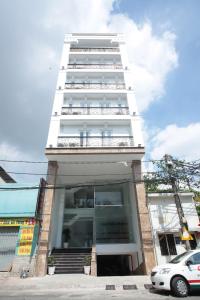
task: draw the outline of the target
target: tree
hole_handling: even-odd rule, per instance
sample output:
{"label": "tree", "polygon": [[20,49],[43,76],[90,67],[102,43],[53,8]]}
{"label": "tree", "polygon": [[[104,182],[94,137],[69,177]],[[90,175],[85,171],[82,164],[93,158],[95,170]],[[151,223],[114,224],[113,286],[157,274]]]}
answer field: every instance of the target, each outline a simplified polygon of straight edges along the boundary
{"label": "tree", "polygon": [[153,161],[153,172],[148,172],[148,174],[144,176],[144,180],[147,192],[172,192],[171,183],[171,177],[174,177],[176,180],[177,187],[180,192],[184,192],[186,191],[195,193],[195,197],[200,197],[200,163],[197,161],[191,162],[187,162],[184,160],[180,160],[172,157],[173,164],[173,168],[170,173],[170,175],[164,159],[159,161]]}

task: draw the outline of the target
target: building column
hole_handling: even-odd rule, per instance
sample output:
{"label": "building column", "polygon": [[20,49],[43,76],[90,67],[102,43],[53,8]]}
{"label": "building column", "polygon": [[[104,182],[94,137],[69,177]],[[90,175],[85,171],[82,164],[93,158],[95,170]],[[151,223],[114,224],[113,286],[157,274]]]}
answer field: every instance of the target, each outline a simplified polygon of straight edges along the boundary
{"label": "building column", "polygon": [[142,182],[143,176],[142,177],[141,165],[141,161],[137,160],[138,161],[132,161],[133,184],[135,194],[139,225],[141,241],[143,260],[143,264],[139,267],[139,271],[144,274],[150,274],[150,273],[152,269],[155,265],[155,257],[153,243],[151,228],[146,199],[146,195],[145,191],[144,182]]}
{"label": "building column", "polygon": [[97,276],[97,263],[96,250],[96,246],[94,245],[92,246],[91,261],[91,275],[93,276]]}
{"label": "building column", "polygon": [[57,172],[58,166],[56,161],[49,161],[48,166],[47,184],[46,187],[43,208],[42,217],[42,221],[40,234],[38,246],[38,253],[36,263],[36,276],[45,276],[47,272],[47,258],[49,247],[49,241],[52,217],[52,211],[54,200],[55,188]]}

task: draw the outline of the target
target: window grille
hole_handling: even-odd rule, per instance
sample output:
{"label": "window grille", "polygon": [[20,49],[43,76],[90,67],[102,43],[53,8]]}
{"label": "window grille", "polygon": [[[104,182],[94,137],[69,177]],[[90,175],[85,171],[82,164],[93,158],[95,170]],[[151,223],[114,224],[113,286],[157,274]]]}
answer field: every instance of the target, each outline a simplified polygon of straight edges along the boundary
{"label": "window grille", "polygon": [[161,255],[165,256],[172,255],[177,255],[175,240],[174,235],[172,234],[160,234],[158,235],[161,252]]}

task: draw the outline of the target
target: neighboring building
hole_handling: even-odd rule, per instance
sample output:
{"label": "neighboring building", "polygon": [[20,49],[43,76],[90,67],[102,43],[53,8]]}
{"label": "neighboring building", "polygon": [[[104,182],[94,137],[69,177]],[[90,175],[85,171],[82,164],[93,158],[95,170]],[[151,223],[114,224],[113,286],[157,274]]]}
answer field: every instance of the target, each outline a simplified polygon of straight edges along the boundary
{"label": "neighboring building", "polygon": [[42,206],[41,201],[41,190],[39,185],[34,185],[34,189],[30,189],[30,184],[21,184],[15,183],[13,184],[9,183],[0,185],[0,272],[11,272],[12,275],[19,275],[23,269],[28,270],[30,275],[35,275],[35,258],[38,239],[38,231],[40,222],[39,209]]}
{"label": "neighboring building", "polygon": [[[141,160],[145,153],[141,130],[141,120],[139,116],[135,99],[131,73],[126,52],[126,47],[123,35],[119,34],[67,34],[65,38],[53,107],[46,150],[46,154],[48,161],[48,184],[52,187],[66,187],[62,189],[49,189],[45,198],[45,214],[49,216],[44,221],[45,226],[41,234],[41,244],[39,251],[38,275],[44,275],[46,271],[46,256],[51,250],[58,257],[58,252],[66,252],[71,250],[64,249],[64,242],[68,242],[72,252],[74,248],[75,253],[92,250],[92,275],[113,274],[149,273],[155,262],[148,213],[146,205],[144,185],[142,181]],[[80,272],[81,268],[77,269],[72,265],[68,268],[64,265],[56,266],[56,273]]]}
{"label": "neighboring building", "polygon": [[[156,259],[157,264],[161,264],[165,263],[169,261],[175,256],[185,251],[185,242],[181,241],[180,236],[180,224],[175,203],[173,193],[148,193],[148,203],[152,229],[154,240]],[[184,214],[188,224],[188,229],[193,238],[190,242],[191,249],[195,249],[197,245],[200,241],[200,233],[199,220],[196,209],[195,204],[192,193],[179,193],[180,198]]]}
{"label": "neighboring building", "polygon": [[3,169],[0,165],[0,184],[7,183],[15,183],[15,180]]}

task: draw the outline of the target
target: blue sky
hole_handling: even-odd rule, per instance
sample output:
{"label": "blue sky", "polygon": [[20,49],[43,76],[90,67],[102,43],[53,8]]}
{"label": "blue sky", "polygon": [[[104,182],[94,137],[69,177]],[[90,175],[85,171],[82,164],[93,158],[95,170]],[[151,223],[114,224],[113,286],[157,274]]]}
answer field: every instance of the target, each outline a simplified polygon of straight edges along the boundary
{"label": "blue sky", "polygon": [[[190,160],[199,158],[200,138],[200,123],[199,119],[200,103],[199,98],[200,60],[199,56],[200,52],[200,0],[194,0],[103,0],[28,0],[0,0],[0,16],[1,52],[0,61],[1,67],[0,96],[0,155],[1,159],[28,160],[45,160],[44,152],[47,136],[63,41],[65,33],[76,32],[105,32],[109,31],[124,32],[127,38],[127,43],[130,61],[133,68],[133,83],[135,87],[136,98],[144,123],[144,133],[147,149],[147,157],[155,159],[167,153]],[[6,169],[19,171],[20,168],[28,171],[28,167],[20,165],[2,164]],[[45,171],[39,165],[34,171]]]}
{"label": "blue sky", "polygon": [[[176,47],[179,58],[179,67],[172,72],[168,77],[166,81],[166,93],[159,102],[155,102],[147,112],[145,112],[144,117],[150,126],[155,126],[164,127],[170,122],[174,122],[181,126],[185,126],[190,122],[199,122],[200,100],[199,82],[200,80],[200,20],[199,16],[200,10],[200,1],[196,0],[180,0],[176,1],[172,0],[165,1],[161,0],[131,0],[122,0],[117,10],[127,14],[137,22],[142,24],[147,18],[151,22],[154,32],[159,35],[163,28],[171,30],[176,34]],[[164,111],[168,113],[163,114]]]}

